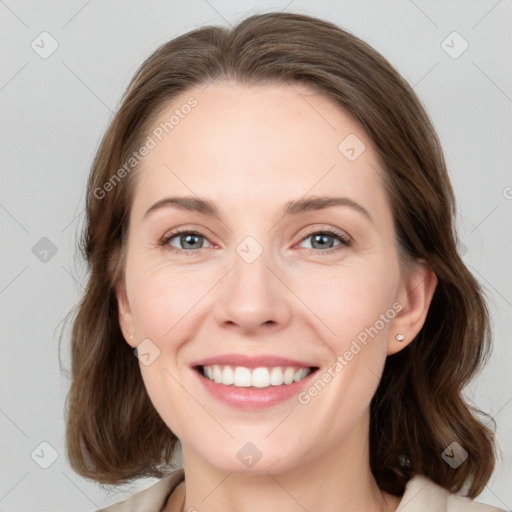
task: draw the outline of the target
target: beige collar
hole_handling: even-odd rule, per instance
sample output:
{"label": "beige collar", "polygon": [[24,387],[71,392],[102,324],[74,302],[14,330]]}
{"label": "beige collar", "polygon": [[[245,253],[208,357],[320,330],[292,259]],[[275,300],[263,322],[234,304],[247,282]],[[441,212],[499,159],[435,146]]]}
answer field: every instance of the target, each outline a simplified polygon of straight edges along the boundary
{"label": "beige collar", "polygon": [[[437,485],[429,479],[421,475],[414,475],[406,485],[405,491],[396,512],[468,512],[505,512],[504,510],[470,500],[469,498],[450,493],[449,491]],[[135,494],[127,500],[114,504],[97,512],[134,512],[138,511],[151,512],[161,512],[173,492],[184,479],[184,470],[181,468],[170,473],[150,487]],[[184,498],[184,488],[173,497],[177,511],[182,510]]]}

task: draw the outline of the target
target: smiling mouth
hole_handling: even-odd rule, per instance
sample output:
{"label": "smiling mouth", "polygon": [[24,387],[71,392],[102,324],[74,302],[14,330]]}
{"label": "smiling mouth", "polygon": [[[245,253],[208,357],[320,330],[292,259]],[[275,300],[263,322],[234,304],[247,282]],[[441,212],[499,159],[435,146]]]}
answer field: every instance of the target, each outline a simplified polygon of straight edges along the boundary
{"label": "smiling mouth", "polygon": [[287,386],[300,381],[319,369],[316,367],[280,366],[249,368],[241,366],[221,365],[209,365],[207,366],[195,366],[194,369],[203,377],[218,384],[222,384],[226,386],[242,388],[267,388],[273,386]]}

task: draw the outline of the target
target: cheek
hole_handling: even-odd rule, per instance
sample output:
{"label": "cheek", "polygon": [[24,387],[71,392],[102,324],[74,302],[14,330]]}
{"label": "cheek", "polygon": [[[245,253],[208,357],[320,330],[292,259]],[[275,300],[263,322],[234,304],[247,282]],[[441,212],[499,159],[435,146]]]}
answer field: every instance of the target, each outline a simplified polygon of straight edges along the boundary
{"label": "cheek", "polygon": [[148,395],[156,410],[170,429],[180,438],[186,433],[186,429],[190,422],[197,421],[197,412],[189,407],[190,397],[180,383],[183,379],[183,374],[177,362],[180,348],[190,334],[191,322],[193,315],[192,305],[198,301],[196,289],[187,287],[183,278],[178,275],[170,275],[165,270],[151,271],[144,270],[132,275],[132,297],[131,304],[139,343],[148,339],[152,342],[150,351],[154,358],[148,366],[141,361],[140,366],[141,373]]}
{"label": "cheek", "polygon": [[194,314],[194,306],[204,294],[208,287],[204,280],[201,283],[197,272],[184,272],[182,268],[178,271],[169,267],[141,267],[132,269],[132,281],[128,284],[131,288],[131,298],[130,303],[139,339],[149,338],[162,349],[164,340],[168,342],[176,337],[175,334],[182,329],[181,323],[185,317],[189,319]]}
{"label": "cheek", "polygon": [[[394,316],[393,306],[398,288],[398,273],[391,270],[385,271],[384,265],[368,265],[364,268],[338,269],[328,272],[323,271],[316,273],[311,273],[305,281],[297,288],[297,295],[304,297],[304,301],[315,317],[321,321],[322,329],[325,333],[325,340],[330,340],[329,345],[338,354],[348,349],[352,340],[358,337],[364,341],[364,334],[369,329],[375,326],[384,339],[389,327],[389,322]],[[372,328],[373,337],[377,336]]]}
{"label": "cheek", "polygon": [[328,327],[324,340],[332,352],[331,365],[316,377],[322,382],[317,382],[300,397],[302,404],[315,403],[335,431],[340,425],[350,426],[346,411],[351,411],[352,418],[358,417],[368,405],[376,390],[386,358],[387,344],[393,318],[398,314],[394,307],[399,279],[398,269],[382,262],[360,268],[340,271],[330,274],[327,279],[316,279],[317,285],[308,287],[309,291],[307,296],[314,305],[314,312]]}

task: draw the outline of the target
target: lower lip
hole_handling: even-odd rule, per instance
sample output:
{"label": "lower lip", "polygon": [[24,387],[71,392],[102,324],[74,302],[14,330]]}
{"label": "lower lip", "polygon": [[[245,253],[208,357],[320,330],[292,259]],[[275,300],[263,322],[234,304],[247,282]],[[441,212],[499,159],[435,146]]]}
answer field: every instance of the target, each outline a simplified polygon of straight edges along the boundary
{"label": "lower lip", "polygon": [[300,393],[303,388],[308,385],[313,375],[317,374],[317,370],[313,371],[301,380],[288,385],[271,386],[264,388],[253,388],[229,386],[217,383],[205,377],[198,370],[193,370],[205,388],[214,396],[222,402],[230,406],[242,409],[251,410],[258,410],[271,407],[290,399]]}

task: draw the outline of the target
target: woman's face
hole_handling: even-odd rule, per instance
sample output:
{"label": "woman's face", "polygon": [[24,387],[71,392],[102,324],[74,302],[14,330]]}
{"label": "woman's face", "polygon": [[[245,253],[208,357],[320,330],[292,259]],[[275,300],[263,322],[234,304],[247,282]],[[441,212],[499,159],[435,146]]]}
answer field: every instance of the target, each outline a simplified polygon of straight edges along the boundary
{"label": "woman's face", "polygon": [[[181,95],[161,113],[147,139],[148,152],[135,171],[139,174],[131,213],[125,272],[125,288],[118,291],[121,325],[127,342],[138,349],[141,372],[151,400],[166,424],[181,440],[183,449],[210,464],[227,471],[280,472],[348,446],[359,448],[366,441],[369,404],[377,388],[387,355],[400,350],[418,331],[423,318],[412,318],[407,286],[401,279],[391,210],[381,181],[379,159],[364,131],[330,100],[301,85],[239,86],[231,82],[215,82],[203,90],[193,89]],[[201,371],[223,380],[218,384],[203,375]],[[407,341],[399,343],[394,335],[403,333]]]}

